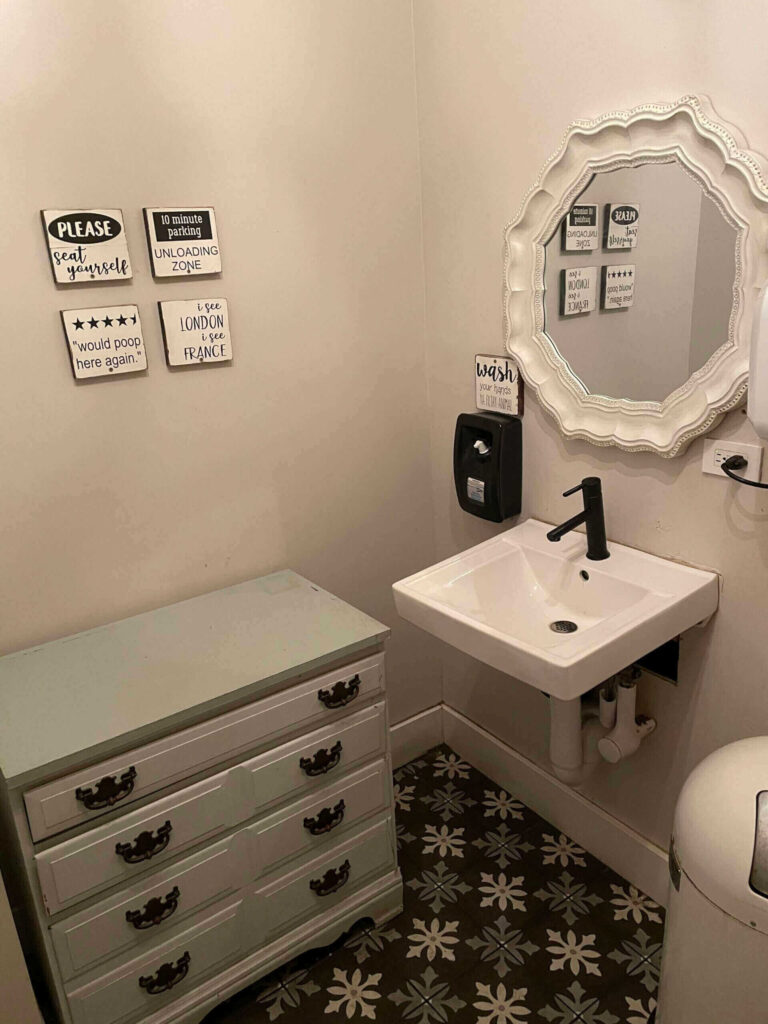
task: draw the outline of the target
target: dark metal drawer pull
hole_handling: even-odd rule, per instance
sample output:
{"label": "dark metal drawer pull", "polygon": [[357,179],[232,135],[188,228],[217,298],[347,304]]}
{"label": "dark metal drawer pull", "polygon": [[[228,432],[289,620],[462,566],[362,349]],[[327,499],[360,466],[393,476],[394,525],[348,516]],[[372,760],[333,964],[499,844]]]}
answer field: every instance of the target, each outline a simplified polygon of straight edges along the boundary
{"label": "dark metal drawer pull", "polygon": [[138,982],[139,986],[146,990],[148,994],[158,994],[171,989],[187,975],[191,958],[187,950],[174,964],[170,962],[165,963],[152,975],[139,977]]}
{"label": "dark metal drawer pull", "polygon": [[114,776],[106,776],[97,783],[94,791],[93,787],[78,787],[75,791],[76,800],[82,802],[87,810],[93,810],[110,807],[130,794],[134,787],[134,781],[137,775],[136,767],[132,766],[118,778]]}
{"label": "dark metal drawer pull", "polygon": [[322,879],[311,879],[309,883],[310,890],[319,896],[327,896],[337,891],[341,888],[348,882],[350,873],[350,864],[349,860],[345,860],[338,868],[327,871]]}
{"label": "dark metal drawer pull", "polygon": [[326,773],[337,765],[341,759],[342,747],[340,739],[329,750],[322,748],[315,753],[312,757],[304,757],[300,758],[300,768],[309,776],[317,776]]}
{"label": "dark metal drawer pull", "polygon": [[361,682],[358,673],[353,678],[347,681],[342,680],[338,682],[330,689],[320,689],[317,694],[319,701],[329,709],[334,709],[342,707],[350,703],[358,696]]}
{"label": "dark metal drawer pull", "polygon": [[309,817],[304,818],[303,825],[313,836],[324,834],[330,832],[343,821],[345,809],[345,803],[342,798],[333,808],[327,807],[322,809],[315,818]]}
{"label": "dark metal drawer pull", "polygon": [[139,863],[149,859],[167,847],[172,829],[171,823],[168,819],[162,826],[158,827],[155,835],[150,831],[144,831],[136,837],[133,843],[117,843],[115,849],[117,854],[121,856],[127,863]]}
{"label": "dark metal drawer pull", "polygon": [[125,913],[126,921],[133,925],[136,929],[143,930],[159,924],[173,915],[177,909],[180,892],[179,888],[175,886],[164,898],[152,898],[147,902],[142,910],[130,910]]}

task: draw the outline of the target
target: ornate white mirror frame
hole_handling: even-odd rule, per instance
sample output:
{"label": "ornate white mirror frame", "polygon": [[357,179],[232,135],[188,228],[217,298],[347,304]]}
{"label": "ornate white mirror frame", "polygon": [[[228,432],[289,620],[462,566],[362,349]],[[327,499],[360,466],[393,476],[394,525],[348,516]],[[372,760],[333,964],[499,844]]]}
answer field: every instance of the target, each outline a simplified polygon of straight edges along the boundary
{"label": "ornate white mirror frame", "polygon": [[[573,123],[524,200],[517,217],[505,230],[505,346],[518,363],[524,379],[567,437],[585,439],[596,445],[615,445],[627,451],[654,451],[665,457],[678,456],[692,439],[710,429],[725,412],[741,403],[747,390],[751,328],[756,301],[768,274],[768,184],[763,157],[747,149],[746,142],[737,129],[718,118],[707,98],[686,96],[674,103],[648,105]],[[590,394],[546,333],[544,312],[545,247],[568,210],[596,173],[643,164],[677,161],[698,183],[736,230],[735,276],[728,338],[702,367],[662,402],[611,398]]]}

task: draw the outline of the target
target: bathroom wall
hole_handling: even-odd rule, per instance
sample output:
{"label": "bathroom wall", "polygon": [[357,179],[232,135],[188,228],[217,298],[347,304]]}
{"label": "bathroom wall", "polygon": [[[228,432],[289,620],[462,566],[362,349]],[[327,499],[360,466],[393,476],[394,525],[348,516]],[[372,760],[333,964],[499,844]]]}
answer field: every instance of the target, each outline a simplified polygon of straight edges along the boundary
{"label": "bathroom wall", "polygon": [[[407,0],[162,0],[5,1],[0,7],[0,87],[5,113],[0,122],[0,194],[3,367],[0,376],[0,529],[0,649],[3,653],[288,566],[393,626],[389,672],[394,720],[440,701],[437,649],[394,615],[389,584],[434,559],[424,358],[424,315],[411,5]],[[53,284],[39,216],[40,208],[123,207],[134,273],[134,282],[67,289]],[[139,303],[149,361],[148,376],[74,384],[58,310],[118,301]],[[224,271],[220,279],[152,281],[141,218],[142,205],[213,204],[218,220]],[[156,301],[222,295],[229,299],[234,365],[171,372],[165,367]]]}
{"label": "bathroom wall", "polygon": [[[502,352],[502,264],[504,228],[572,120],[694,92],[709,93],[722,117],[737,123],[755,148],[768,152],[768,85],[763,44],[768,24],[764,3],[714,0],[676,4],[655,0],[630,7],[605,0],[583,0],[578,4],[513,0],[417,0],[414,6],[424,214],[429,385],[432,405],[433,489],[441,558],[505,529],[464,514],[456,504],[451,477],[451,441],[456,414],[474,407],[472,369],[475,352]],[[643,683],[640,708],[658,717],[658,731],[629,763],[605,770],[586,788],[586,795],[649,838],[666,845],[676,796],[687,773],[705,754],[731,740],[768,731],[768,499],[761,493],[700,474],[701,439],[675,460],[564,441],[530,392],[524,415],[525,474],[523,514],[558,523],[574,511],[576,498],[563,499],[560,492],[590,472],[603,478],[610,538],[722,572],[724,581],[721,607],[712,625],[684,637],[680,686],[649,679]],[[542,694],[445,649],[445,700],[531,758],[546,765],[547,707]],[[718,427],[717,436],[754,438],[741,410]]]}

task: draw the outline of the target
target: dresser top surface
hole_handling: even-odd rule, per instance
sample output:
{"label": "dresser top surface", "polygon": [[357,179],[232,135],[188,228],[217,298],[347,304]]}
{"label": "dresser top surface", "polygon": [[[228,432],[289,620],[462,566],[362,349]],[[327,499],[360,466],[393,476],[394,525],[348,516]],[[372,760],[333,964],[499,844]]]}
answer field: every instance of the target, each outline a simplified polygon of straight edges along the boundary
{"label": "dresser top surface", "polygon": [[386,639],[389,628],[288,569],[5,656],[0,659],[0,770],[8,784],[30,784],[44,772],[65,771],[85,754],[100,757],[119,741],[144,742],[161,722],[168,731],[275,690],[287,683]]}

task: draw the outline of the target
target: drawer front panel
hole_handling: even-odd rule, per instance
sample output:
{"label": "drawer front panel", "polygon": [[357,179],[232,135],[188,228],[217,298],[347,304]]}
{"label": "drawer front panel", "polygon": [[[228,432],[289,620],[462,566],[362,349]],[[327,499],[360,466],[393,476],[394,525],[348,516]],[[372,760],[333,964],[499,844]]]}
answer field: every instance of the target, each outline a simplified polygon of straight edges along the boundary
{"label": "drawer front panel", "polygon": [[189,775],[256,747],[272,743],[288,733],[334,721],[384,690],[384,654],[380,653],[252,703],[160,740],[29,791],[24,797],[32,838],[38,841],[77,825],[95,819],[116,807],[121,807]]}
{"label": "drawer front panel", "polygon": [[[143,881],[51,926],[51,936],[65,981],[117,955],[136,955],[142,948],[163,941],[162,936],[205,906],[223,898],[274,870],[282,863],[312,857],[339,840],[366,819],[389,808],[389,772],[386,762],[382,760],[340,780],[335,786],[327,786],[312,797],[293,804],[164,869],[151,872]],[[322,811],[337,808],[341,802],[344,807],[337,824],[328,827]],[[305,822],[317,832],[318,823],[329,830],[313,834]]]}
{"label": "drawer front panel", "polygon": [[204,838],[221,832],[241,818],[244,800],[236,785],[237,777],[234,770],[222,773],[48,850],[35,857],[43,898],[50,915],[112,885],[132,880],[142,873]]}
{"label": "drawer front panel", "polygon": [[346,718],[336,726],[328,727],[277,748],[244,763],[235,770],[246,772],[250,782],[252,798],[250,815],[261,814],[275,804],[323,787],[365,761],[383,755],[386,748],[386,720],[384,703],[379,703]]}
{"label": "drawer front panel", "polygon": [[206,906],[237,891],[251,879],[248,835],[241,831],[162,871],[153,873],[141,884],[133,886],[85,911],[69,917],[51,927],[51,936],[64,980],[91,969],[105,960],[130,951],[136,957],[146,947],[163,941],[163,935]]}
{"label": "drawer front panel", "polygon": [[295,811],[289,807],[249,827],[247,831],[252,843],[254,863],[258,865],[258,874],[266,874],[276,869],[281,863],[318,852],[369,816],[388,808],[390,800],[390,777],[387,763],[381,759],[377,764],[342,779],[335,786],[327,787],[310,801],[304,800]]}
{"label": "drawer front panel", "polygon": [[264,940],[270,941],[294,927],[304,920],[324,912],[349,896],[356,888],[395,866],[392,819],[388,817],[359,833],[355,837],[328,850],[325,856],[257,892],[259,909],[263,914],[267,933]]}
{"label": "drawer front panel", "polygon": [[68,989],[69,1005],[75,1024],[118,1024],[155,1013],[180,996],[187,993],[201,981],[247,951],[254,943],[253,927],[243,909],[243,903],[239,899],[215,914],[199,922],[170,942],[156,948],[150,954],[130,961],[119,968],[80,987],[72,986]]}

